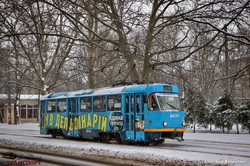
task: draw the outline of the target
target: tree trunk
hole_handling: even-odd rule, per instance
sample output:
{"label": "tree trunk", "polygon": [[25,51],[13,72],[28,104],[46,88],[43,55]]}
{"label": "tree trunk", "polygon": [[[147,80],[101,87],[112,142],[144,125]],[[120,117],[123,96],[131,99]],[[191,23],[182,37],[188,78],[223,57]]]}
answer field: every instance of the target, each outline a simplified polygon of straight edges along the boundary
{"label": "tree trunk", "polygon": [[240,125],[236,124],[237,130],[237,134],[239,134],[239,126]]}
{"label": "tree trunk", "polygon": [[197,124],[193,123],[193,133],[196,133],[196,125]]}
{"label": "tree trunk", "polygon": [[149,81],[149,73],[151,72],[152,68],[151,64],[150,63],[150,59],[149,59],[147,55],[147,57],[145,56],[144,60],[143,69],[142,78],[141,79],[143,80],[140,80],[144,83],[148,83]]}
{"label": "tree trunk", "polygon": [[[88,59],[88,70],[89,68],[88,75],[88,85],[90,89],[95,89],[96,85],[95,84],[96,79],[95,78],[95,65],[97,57],[96,52],[96,48],[92,43],[88,43],[87,47]],[[95,36],[93,35],[91,31],[92,29],[93,31],[97,31],[97,26],[96,21],[93,16],[89,14],[87,18],[88,20],[88,26],[91,30],[90,30],[88,32],[88,37],[89,39],[94,41],[95,40]]]}
{"label": "tree trunk", "polygon": [[[129,74],[130,78],[131,82],[135,82],[139,81],[139,75],[136,67],[135,66],[135,61],[134,56],[131,51],[129,41],[128,41],[126,32],[124,29],[124,25],[121,20],[122,20],[119,14],[119,9],[117,9],[115,4],[114,1],[109,1],[109,3],[108,4],[111,10],[110,16],[113,20],[114,25],[116,28],[117,33],[119,37],[119,40],[118,47],[120,51],[123,55],[127,63],[127,70]],[[126,79],[125,77],[124,79]]]}
{"label": "tree trunk", "polygon": [[1,111],[0,109],[0,123],[4,123],[3,122],[2,109]]}
{"label": "tree trunk", "polygon": [[90,89],[95,89],[95,73],[94,69],[95,65],[95,57],[93,45],[90,45],[87,49],[89,58],[88,61],[89,65],[88,80],[88,85]]}
{"label": "tree trunk", "polygon": [[[229,36],[225,35],[225,59],[224,76],[227,77],[229,76],[229,54],[228,41],[228,37]],[[225,88],[225,94],[228,95],[230,94],[230,80],[229,78],[224,80]],[[227,28],[225,30],[227,33]]]}
{"label": "tree trunk", "polygon": [[[130,79],[133,82],[138,82],[139,80],[139,74],[138,74],[135,62],[134,57],[130,50],[127,39],[123,33],[124,36],[120,36],[120,41],[119,39],[120,44],[119,46],[120,50],[123,54],[124,58],[125,57],[127,64],[127,70],[130,74],[129,73]],[[124,79],[126,79],[125,77]]]}
{"label": "tree trunk", "polygon": [[16,85],[15,99],[14,102],[14,124],[18,124],[19,122],[19,108],[20,98],[21,88],[19,84],[18,83],[19,79],[18,81],[18,77],[16,77],[17,82]]}
{"label": "tree trunk", "polygon": [[18,124],[17,110],[17,103],[15,98],[14,109],[14,124]]}
{"label": "tree trunk", "polygon": [[7,112],[8,110],[7,115],[8,119],[7,117],[8,124],[11,124],[12,122],[12,115],[10,114],[12,114],[11,110],[12,112],[11,107],[11,93],[10,95],[11,92],[9,86],[8,87],[8,107]]}

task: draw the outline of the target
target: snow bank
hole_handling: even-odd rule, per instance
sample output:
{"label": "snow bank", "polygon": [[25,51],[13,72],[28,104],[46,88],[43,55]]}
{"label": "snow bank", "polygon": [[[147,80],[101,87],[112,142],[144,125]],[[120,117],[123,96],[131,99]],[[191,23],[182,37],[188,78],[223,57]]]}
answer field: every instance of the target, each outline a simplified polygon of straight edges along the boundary
{"label": "snow bank", "polygon": [[[17,149],[23,149],[35,152],[49,152],[53,154],[58,154],[70,156],[76,156],[96,160],[100,160],[113,161],[119,163],[127,161],[131,163],[142,162],[147,165],[190,165],[188,166],[196,165],[213,165],[202,161],[192,161],[184,159],[186,154],[178,152],[173,150],[164,150],[158,149],[157,151],[150,147],[147,148],[138,146],[129,146],[113,144],[102,144],[94,142],[87,142],[70,140],[60,139],[56,139],[48,138],[44,139],[31,137],[27,138],[18,136],[12,136],[8,138],[0,135],[0,147],[11,147]],[[221,165],[220,163],[215,165]]]}

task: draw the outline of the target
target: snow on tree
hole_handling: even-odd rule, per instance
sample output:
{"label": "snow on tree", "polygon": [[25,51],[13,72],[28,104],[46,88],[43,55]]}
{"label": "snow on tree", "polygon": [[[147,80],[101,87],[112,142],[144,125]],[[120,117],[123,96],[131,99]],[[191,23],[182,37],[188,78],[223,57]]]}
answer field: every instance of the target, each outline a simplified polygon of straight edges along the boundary
{"label": "snow on tree", "polygon": [[203,97],[195,93],[194,91],[190,90],[189,90],[186,97],[185,96],[184,102],[184,106],[186,110],[186,121],[193,124],[193,132],[195,132],[196,128],[196,124],[207,125],[210,123],[208,122],[209,116],[209,112],[206,106],[206,105],[205,101]]}
{"label": "snow on tree", "polygon": [[[249,130],[249,134],[250,132],[250,102],[248,103],[242,104],[238,106],[237,107],[237,123],[242,125],[242,128],[245,129]],[[237,132],[238,133],[239,133],[238,129]]]}
{"label": "snow on tree", "polygon": [[227,128],[227,132],[229,133],[229,132],[232,128],[233,124],[235,120],[235,115],[234,106],[232,101],[229,95],[225,95],[219,98],[218,98],[214,105],[213,115],[214,119],[214,123],[216,127],[218,127],[222,128],[223,132],[225,132],[225,128]]}

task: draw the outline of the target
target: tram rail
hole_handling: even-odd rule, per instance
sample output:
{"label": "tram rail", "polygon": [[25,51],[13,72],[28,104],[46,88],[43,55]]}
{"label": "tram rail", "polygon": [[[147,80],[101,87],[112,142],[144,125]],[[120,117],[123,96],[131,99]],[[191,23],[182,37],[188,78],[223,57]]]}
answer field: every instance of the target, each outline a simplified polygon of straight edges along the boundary
{"label": "tram rail", "polygon": [[[91,165],[96,166],[110,166],[118,164],[116,163],[99,160],[95,160],[84,157],[78,157],[62,155],[53,153],[39,152],[28,151],[23,149],[22,150],[14,148],[9,148],[3,147],[5,148],[0,148],[0,154],[6,158],[10,158],[12,159],[17,158],[24,159],[28,159],[29,163],[36,163],[35,165],[41,165],[37,163],[44,162],[51,164],[67,166],[69,165],[82,166],[87,166]],[[9,161],[0,161],[0,164],[4,165],[4,162],[5,162],[5,165],[8,165],[12,163],[15,165],[18,165],[26,162],[21,160],[20,161],[16,160],[7,160]],[[122,165],[124,164],[120,164],[118,165]],[[5,157],[8,156],[10,157]]]}

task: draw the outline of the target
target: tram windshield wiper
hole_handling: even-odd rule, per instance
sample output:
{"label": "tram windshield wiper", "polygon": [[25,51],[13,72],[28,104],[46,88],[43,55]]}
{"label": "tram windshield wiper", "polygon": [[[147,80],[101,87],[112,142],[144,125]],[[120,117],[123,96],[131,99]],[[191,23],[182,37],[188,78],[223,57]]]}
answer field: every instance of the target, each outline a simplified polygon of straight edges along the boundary
{"label": "tram windshield wiper", "polygon": [[180,109],[168,103],[164,103],[166,104],[174,109],[178,110]]}

